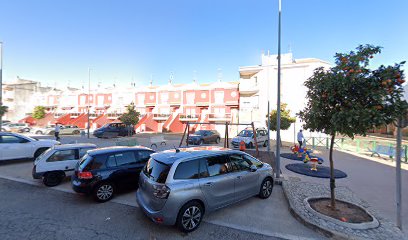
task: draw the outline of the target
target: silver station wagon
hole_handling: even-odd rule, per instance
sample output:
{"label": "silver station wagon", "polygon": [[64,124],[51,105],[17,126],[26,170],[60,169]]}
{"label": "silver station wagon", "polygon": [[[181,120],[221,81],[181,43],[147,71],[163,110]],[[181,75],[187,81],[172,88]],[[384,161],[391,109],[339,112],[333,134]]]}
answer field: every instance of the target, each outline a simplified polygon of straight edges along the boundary
{"label": "silver station wagon", "polygon": [[244,199],[257,195],[261,198],[266,199],[271,195],[273,187],[273,172],[271,166],[241,151],[209,146],[210,147],[200,147],[170,150],[153,154],[140,175],[139,188],[136,194],[137,202],[146,215],[156,223],[168,225],[176,225],[181,231],[190,232],[197,229],[202,220],[204,213],[213,211]]}

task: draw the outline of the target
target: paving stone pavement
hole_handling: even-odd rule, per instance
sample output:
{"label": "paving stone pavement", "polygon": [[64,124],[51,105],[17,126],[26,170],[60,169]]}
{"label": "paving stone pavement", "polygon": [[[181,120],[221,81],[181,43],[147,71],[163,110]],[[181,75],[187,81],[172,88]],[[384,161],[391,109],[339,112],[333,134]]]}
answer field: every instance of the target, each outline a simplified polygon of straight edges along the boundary
{"label": "paving stone pavement", "polygon": [[408,239],[393,223],[383,217],[373,208],[366,202],[357,197],[358,196],[348,188],[343,186],[336,188],[336,199],[351,202],[363,207],[379,221],[379,226],[374,228],[364,230],[347,227],[337,224],[333,221],[329,221],[320,217],[310,210],[304,200],[310,197],[325,196],[330,197],[330,191],[329,187],[322,184],[319,184],[302,181],[296,178],[289,178],[282,183],[285,196],[287,197],[292,214],[307,226],[311,227],[315,230],[325,234],[327,236],[342,239],[367,239],[394,240]]}

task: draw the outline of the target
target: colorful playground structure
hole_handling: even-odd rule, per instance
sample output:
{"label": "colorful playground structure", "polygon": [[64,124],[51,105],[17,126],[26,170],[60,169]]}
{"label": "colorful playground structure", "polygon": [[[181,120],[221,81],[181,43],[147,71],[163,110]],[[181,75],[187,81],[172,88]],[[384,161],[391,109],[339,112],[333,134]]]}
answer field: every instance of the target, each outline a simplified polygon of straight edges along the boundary
{"label": "colorful playground structure", "polygon": [[310,161],[312,166],[311,170],[313,171],[317,171],[317,165],[323,163],[323,159],[315,156],[312,156],[310,155],[311,151],[306,148],[301,148],[297,145],[296,144],[292,147],[291,146],[291,151],[294,153],[292,154],[296,154],[298,158],[301,158],[304,163],[308,163]]}

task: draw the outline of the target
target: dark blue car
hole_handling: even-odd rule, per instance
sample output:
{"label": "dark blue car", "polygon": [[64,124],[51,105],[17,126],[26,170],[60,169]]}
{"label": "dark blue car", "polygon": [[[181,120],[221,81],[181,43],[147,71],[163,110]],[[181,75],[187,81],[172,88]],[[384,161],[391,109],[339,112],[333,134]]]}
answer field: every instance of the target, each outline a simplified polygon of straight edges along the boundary
{"label": "dark blue car", "polygon": [[106,124],[100,128],[96,129],[93,133],[94,136],[98,138],[112,138],[120,136],[124,136],[133,135],[135,132],[133,128],[129,126],[127,126],[123,123],[110,123]]}

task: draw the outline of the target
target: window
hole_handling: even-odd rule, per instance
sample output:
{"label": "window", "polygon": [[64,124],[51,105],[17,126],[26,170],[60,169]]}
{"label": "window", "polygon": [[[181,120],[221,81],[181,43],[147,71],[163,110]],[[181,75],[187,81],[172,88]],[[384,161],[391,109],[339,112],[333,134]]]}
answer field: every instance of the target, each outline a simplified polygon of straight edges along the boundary
{"label": "window", "polygon": [[244,159],[243,155],[235,154],[231,155],[230,154],[230,158],[233,172],[234,171],[238,171],[249,170],[251,165],[252,165],[252,162],[246,159]]}
{"label": "window", "polygon": [[115,167],[117,166],[116,162],[115,155],[112,155],[108,156],[108,158],[106,162],[106,166],[109,167]]}
{"label": "window", "polygon": [[178,166],[174,175],[174,179],[197,179],[199,175],[198,170],[199,172],[199,161],[197,160],[191,160],[189,161],[180,163]]}
{"label": "window", "polygon": [[149,160],[150,156],[153,152],[149,151],[137,151],[138,157],[138,162],[145,162]]}
{"label": "window", "polygon": [[209,177],[209,173],[208,172],[206,159],[200,159],[199,162],[200,162],[199,171],[199,176],[200,178],[204,178]]}
{"label": "window", "polygon": [[207,160],[207,165],[209,176],[215,176],[225,174],[229,172],[231,170],[228,164],[228,157],[224,155],[220,156],[212,157],[208,157]]}
{"label": "window", "polygon": [[246,160],[252,163],[251,164],[251,165],[255,165],[257,168],[261,168],[263,165],[263,163],[257,159],[251,156],[245,154],[244,153],[243,158]]}
{"label": "window", "polygon": [[186,93],[186,104],[190,104],[191,105],[195,104],[195,93],[193,92],[190,92]]}
{"label": "window", "polygon": [[81,148],[83,149],[79,149],[79,158],[82,158],[87,152],[89,150],[94,149],[92,148]]}
{"label": "window", "polygon": [[149,178],[154,181],[158,183],[165,183],[171,166],[169,166],[163,163],[157,161],[152,158],[150,158],[150,159],[145,166],[143,170],[143,173]]}
{"label": "window", "polygon": [[0,136],[0,143],[6,144],[7,143],[24,143],[29,142],[29,140],[15,136],[9,135],[3,135],[5,136]]}
{"label": "window", "polygon": [[[114,154],[114,158],[115,156],[117,166],[121,166],[130,164],[135,163],[137,162],[135,158],[135,156],[133,152],[124,152],[120,153]],[[109,156],[110,157],[113,155]]]}
{"label": "window", "polygon": [[57,151],[53,154],[47,159],[47,162],[54,162],[63,161],[72,160],[76,160],[76,157],[75,150],[71,150],[73,149],[69,150],[63,150]]}
{"label": "window", "polygon": [[215,103],[220,104],[224,104],[224,92],[222,91],[217,91],[214,93]]}
{"label": "window", "polygon": [[161,93],[161,103],[163,104],[167,104],[168,103],[168,99],[169,97],[168,93]]}

